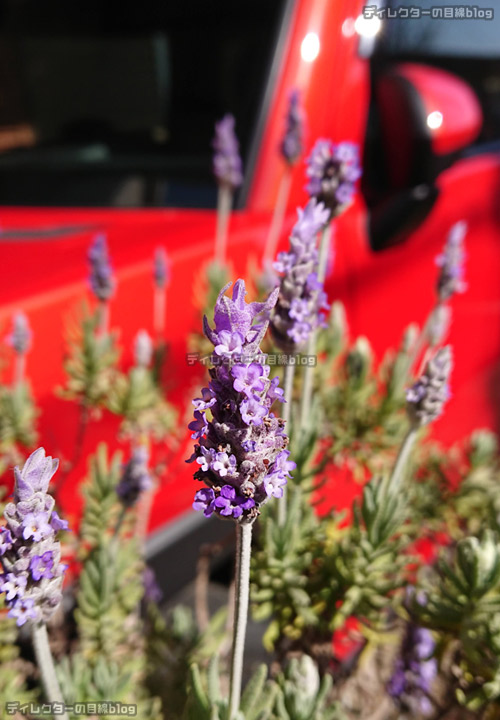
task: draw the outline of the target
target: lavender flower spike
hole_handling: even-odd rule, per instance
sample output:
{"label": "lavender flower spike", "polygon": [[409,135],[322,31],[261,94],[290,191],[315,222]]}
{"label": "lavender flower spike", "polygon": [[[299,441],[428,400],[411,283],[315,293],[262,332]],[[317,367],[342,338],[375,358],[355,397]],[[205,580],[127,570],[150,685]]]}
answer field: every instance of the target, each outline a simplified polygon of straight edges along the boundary
{"label": "lavender flower spike", "polygon": [[464,268],[465,254],[463,243],[467,230],[467,225],[464,221],[460,221],[451,227],[443,253],[436,258],[436,263],[441,269],[438,280],[437,289],[439,301],[444,302],[450,299],[453,294],[465,292],[466,284],[463,279],[464,275]]}
{"label": "lavender flower spike", "polygon": [[355,189],[355,184],[361,175],[358,146],[348,142],[343,142],[336,145],[330,140],[320,139],[316,143],[307,161],[307,168],[306,173],[309,179],[306,189],[311,197],[315,197],[329,209],[332,217],[337,215],[351,203]]}
{"label": "lavender flower spike", "polygon": [[452,367],[452,355],[450,346],[446,346],[435,354],[428,363],[423,374],[412,387],[408,389],[406,394],[408,414],[414,428],[418,428],[431,422],[441,415],[445,403],[449,397],[449,379]]}
{"label": "lavender flower spike", "polygon": [[293,90],[290,94],[288,111],[286,118],[286,130],[280,147],[283,157],[290,165],[294,165],[302,153],[303,147],[303,121],[304,123],[303,112],[300,106],[300,95],[298,90]]}
{"label": "lavender flower spike", "polygon": [[274,265],[277,271],[283,274],[280,285],[278,301],[271,318],[271,331],[278,346],[285,351],[295,352],[306,344],[314,330],[323,323],[322,310],[328,309],[325,292],[317,277],[318,263],[318,253],[316,249],[316,235],[328,221],[329,212],[322,203],[318,203],[312,198],[304,210],[298,208],[298,220],[293,229],[290,239],[290,251],[279,253],[278,260]]}
{"label": "lavender flower spike", "polygon": [[13,317],[13,325],[11,334],[7,336],[6,341],[14,350],[19,355],[24,355],[29,350],[31,343],[32,335],[27,316],[22,312],[16,312]]}
{"label": "lavender flower spike", "polygon": [[153,353],[153,343],[151,338],[147,331],[143,329],[138,332],[135,338],[134,345],[134,357],[136,366],[146,368],[150,365]]}
{"label": "lavender flower spike", "polygon": [[430,630],[409,624],[403,642],[400,655],[397,659],[393,674],[387,686],[387,690],[389,694],[405,712],[409,711],[412,715],[430,715],[435,710],[428,696],[438,672],[437,661],[432,656],[435,649],[435,643]]}
{"label": "lavender flower spike", "polygon": [[102,302],[109,300],[113,293],[115,288],[115,282],[109,260],[106,238],[105,234],[97,234],[88,252],[88,259],[90,267],[90,286],[95,296]]}
{"label": "lavender flower spike", "polygon": [[124,507],[128,508],[135,505],[141,494],[152,487],[153,483],[148,468],[149,452],[144,446],[140,446],[134,449],[132,456],[128,463],[124,466],[121,479],[117,486],[116,491]]}
{"label": "lavender flower spike", "polygon": [[153,274],[155,284],[158,289],[164,289],[170,281],[170,263],[166,251],[163,247],[158,247],[155,252]]}
{"label": "lavender flower spike", "polygon": [[235,119],[231,114],[226,114],[215,126],[215,136],[212,144],[215,151],[213,161],[213,171],[218,183],[234,189],[243,183],[242,162],[239,153],[239,144],[234,131]]}
{"label": "lavender flower spike", "polygon": [[67,524],[61,520],[54,510],[54,499],[47,492],[50,480],[58,468],[58,461],[46,456],[43,448],[39,448],[27,459],[22,470],[14,468],[15,483],[13,501],[6,505],[4,512],[6,525],[2,533],[2,552],[1,563],[3,572],[0,576],[0,592],[6,592],[6,604],[9,609],[9,616],[15,618],[19,627],[28,621],[45,622],[54,614],[62,598],[61,589],[63,580],[64,566],[60,564],[61,554],[60,543],[55,539],[59,529],[67,529]]}
{"label": "lavender flower spike", "polygon": [[[268,315],[277,301],[278,287],[273,291],[264,303],[245,303],[245,283],[239,279],[235,284],[231,300],[224,294],[228,286],[224,287],[216,302],[214,315],[215,329],[211,329],[205,317],[204,322],[205,333],[216,349],[219,363],[210,370],[211,381],[208,388],[203,388],[203,397],[195,400],[195,421],[189,425],[197,442],[189,462],[195,462],[200,466],[194,476],[206,486],[196,493],[193,507],[204,512],[207,517],[213,514],[235,520],[241,524],[252,523],[259,513],[259,509],[271,496],[280,497],[283,493],[282,488],[295,464],[288,460],[288,439],[284,431],[284,422],[270,411],[275,399],[281,399],[276,379],[269,379],[269,367],[255,361],[260,344],[268,326]],[[206,418],[203,408],[210,409],[211,419]],[[233,346],[238,346],[238,357],[233,352]]]}

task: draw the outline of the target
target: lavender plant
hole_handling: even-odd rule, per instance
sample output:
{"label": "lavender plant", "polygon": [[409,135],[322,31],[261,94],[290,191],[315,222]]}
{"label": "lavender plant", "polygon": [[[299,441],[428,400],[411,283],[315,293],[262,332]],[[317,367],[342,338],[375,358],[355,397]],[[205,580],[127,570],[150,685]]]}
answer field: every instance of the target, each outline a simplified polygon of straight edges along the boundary
{"label": "lavender plant", "polygon": [[[260,513],[260,508],[272,497],[281,497],[290,471],[295,466],[288,458],[289,454],[283,420],[276,418],[270,409],[276,399],[282,399],[277,379],[269,380],[269,370],[256,361],[269,321],[267,316],[276,303],[278,290],[273,291],[265,303],[245,303],[245,283],[239,279],[235,284],[231,300],[225,296],[228,285],[222,289],[215,306],[214,317],[215,328],[211,329],[205,315],[204,332],[214,347],[215,357],[221,361],[210,370],[211,382],[202,392],[202,397],[194,400],[196,418],[189,426],[197,443],[190,461],[201,465],[195,476],[207,486],[196,492],[193,507],[208,516],[214,515],[235,520],[237,529],[235,616],[228,711],[229,720],[235,719],[240,706],[242,667],[247,616],[252,525]],[[207,419],[206,410],[211,412],[212,420]]]}
{"label": "lavender plant", "polygon": [[[0,578],[0,591],[5,594],[5,601],[8,608],[8,616],[15,619],[19,627],[29,622],[38,667],[41,674],[46,697],[49,702],[63,704],[63,697],[55,673],[54,664],[49,646],[46,623],[52,618],[62,599],[62,585],[65,566],[61,564],[61,548],[56,536],[59,531],[68,528],[67,522],[59,517],[54,508],[54,500],[47,492],[50,481],[58,467],[58,461],[46,456],[43,448],[38,448],[28,459],[21,471],[18,466],[14,469],[15,483],[13,501],[5,506],[4,513],[6,525],[2,527],[0,542],[3,572]],[[63,712],[61,716],[67,719],[67,714]]]}
{"label": "lavender plant", "polygon": [[227,232],[234,190],[242,184],[243,180],[242,164],[239,152],[239,144],[234,131],[235,121],[233,115],[227,114],[215,125],[215,137],[213,143],[214,152],[213,163],[213,171],[219,187],[217,213],[217,222],[214,261],[216,265],[223,266],[226,260]]}

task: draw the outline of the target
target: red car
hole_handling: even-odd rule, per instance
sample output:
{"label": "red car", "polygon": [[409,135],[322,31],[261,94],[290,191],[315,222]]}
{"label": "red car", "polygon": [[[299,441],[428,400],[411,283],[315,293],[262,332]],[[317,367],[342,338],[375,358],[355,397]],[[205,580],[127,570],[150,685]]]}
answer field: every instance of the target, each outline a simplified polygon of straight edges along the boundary
{"label": "red car", "polygon": [[[189,387],[199,388],[204,368],[186,363],[188,333],[199,326],[198,294],[203,270],[213,251],[216,188],[210,174],[210,144],[214,122],[227,111],[235,113],[247,173],[229,229],[229,254],[235,278],[245,274],[250,254],[260,260],[284,168],[279,148],[290,89],[298,88],[307,118],[306,157],[317,137],[353,141],[362,147],[365,174],[354,204],[335,224],[336,262],[327,290],[346,304],[352,335],[367,334],[378,356],[396,344],[409,321],[422,322],[434,302],[435,262],[450,228],[458,219],[467,221],[467,293],[456,298],[450,338],[456,356],[452,396],[446,416],[435,425],[435,435],[448,444],[462,438],[476,427],[497,427],[500,342],[500,65],[497,44],[499,20],[440,18],[429,9],[444,3],[423,2],[419,18],[404,18],[395,4],[367,4],[353,0],[298,0],[204,3],[74,3],[61,14],[58,2],[23,3],[23,11],[11,0],[2,17],[2,103],[0,107],[0,254],[2,271],[0,325],[6,331],[12,312],[21,308],[28,315],[35,337],[26,367],[42,412],[39,422],[41,442],[52,455],[70,457],[77,430],[78,407],[57,397],[53,389],[62,383],[65,325],[87,294],[86,250],[95,231],[106,232],[119,287],[111,311],[111,324],[120,328],[124,364],[130,364],[132,339],[139,328],[152,329],[152,256],[157,245],[166,245],[172,264],[172,281],[168,291],[169,397],[185,415],[189,410]],[[185,551],[185,538],[209,540],[218,530],[190,510],[194,489],[191,466],[184,465],[192,444],[186,430],[186,440],[172,460],[152,511],[150,553]],[[102,439],[116,447],[117,420],[107,415],[89,427],[80,464],[71,472],[61,497],[67,515],[77,511],[79,500],[77,481],[84,476],[88,456]],[[284,246],[298,206],[306,203],[304,164],[295,166],[281,242]]]}

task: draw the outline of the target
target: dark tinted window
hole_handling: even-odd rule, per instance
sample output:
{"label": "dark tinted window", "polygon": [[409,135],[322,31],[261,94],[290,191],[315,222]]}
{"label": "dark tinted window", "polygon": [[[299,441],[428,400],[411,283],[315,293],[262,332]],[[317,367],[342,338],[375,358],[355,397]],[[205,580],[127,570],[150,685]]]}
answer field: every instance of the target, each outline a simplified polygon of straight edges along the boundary
{"label": "dark tinted window", "polygon": [[211,173],[211,144],[214,122],[226,112],[235,114],[244,159],[249,148],[284,3],[280,0],[145,0],[141,2],[33,0],[2,0],[0,4],[0,204],[101,205],[111,204],[213,206],[216,192]]}

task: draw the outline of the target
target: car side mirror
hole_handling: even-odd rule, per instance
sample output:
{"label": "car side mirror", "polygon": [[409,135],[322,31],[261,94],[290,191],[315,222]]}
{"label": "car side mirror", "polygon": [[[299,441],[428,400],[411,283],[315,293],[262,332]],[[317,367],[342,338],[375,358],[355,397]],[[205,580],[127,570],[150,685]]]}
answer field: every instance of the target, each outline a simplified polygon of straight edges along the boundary
{"label": "car side mirror", "polygon": [[482,111],[478,100],[472,89],[461,79],[441,69],[413,63],[401,63],[388,68],[376,78],[374,89],[384,167],[383,196],[379,197],[372,210],[371,236],[373,247],[383,247],[403,239],[400,235],[412,229],[426,217],[438,196],[435,182],[440,172],[454,161],[459,153],[478,137],[482,124]]}

